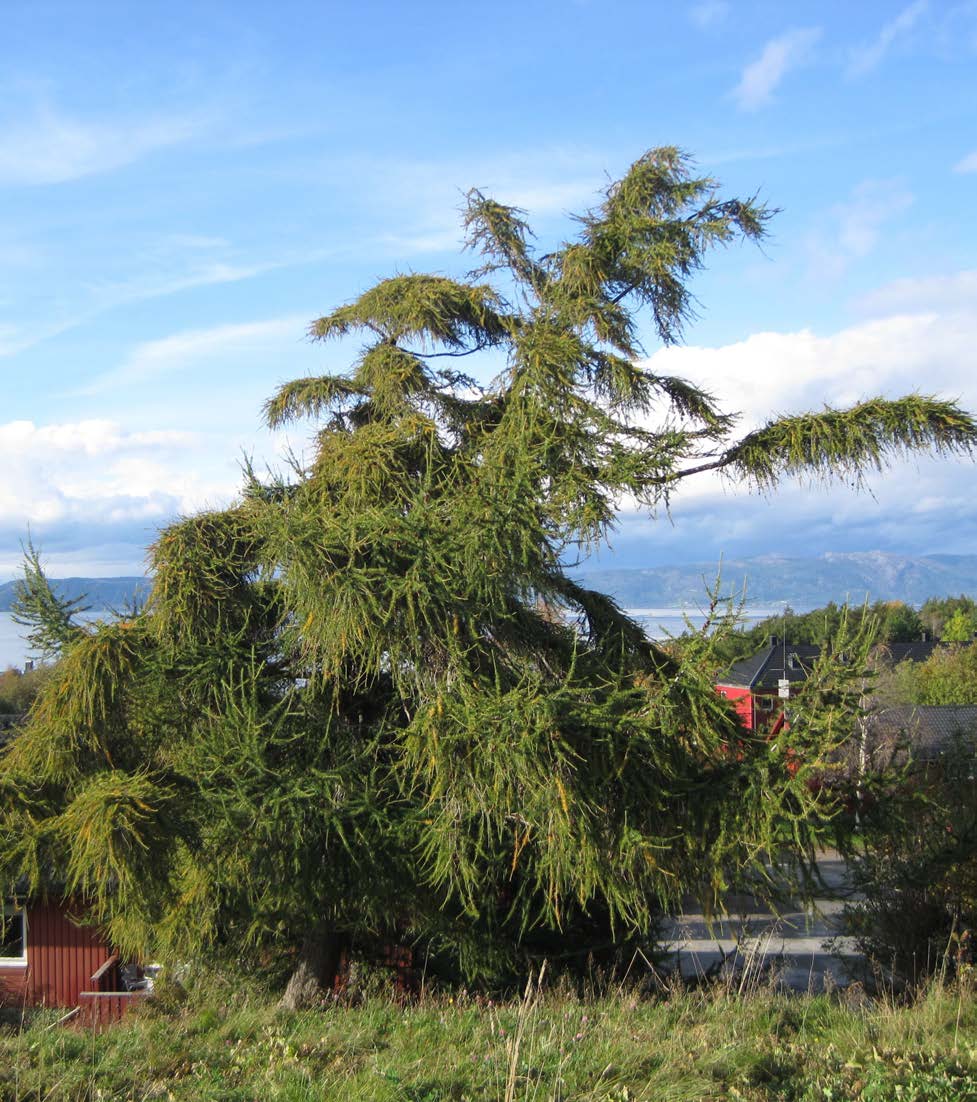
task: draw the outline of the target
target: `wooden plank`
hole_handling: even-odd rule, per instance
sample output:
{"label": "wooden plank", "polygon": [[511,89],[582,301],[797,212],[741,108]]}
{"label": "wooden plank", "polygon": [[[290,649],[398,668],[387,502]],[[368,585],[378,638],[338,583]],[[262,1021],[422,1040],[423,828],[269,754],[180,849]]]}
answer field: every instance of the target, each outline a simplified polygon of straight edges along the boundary
{"label": "wooden plank", "polygon": [[117,963],[119,959],[118,953],[114,953],[90,976],[90,983],[97,984],[113,965]]}

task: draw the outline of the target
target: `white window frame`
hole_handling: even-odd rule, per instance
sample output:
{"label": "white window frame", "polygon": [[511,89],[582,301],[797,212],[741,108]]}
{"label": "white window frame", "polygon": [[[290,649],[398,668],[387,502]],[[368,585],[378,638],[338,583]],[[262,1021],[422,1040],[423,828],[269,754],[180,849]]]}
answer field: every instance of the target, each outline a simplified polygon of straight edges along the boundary
{"label": "white window frame", "polygon": [[3,903],[2,908],[3,919],[19,915],[22,917],[22,956],[15,957],[0,956],[0,968],[21,968],[27,965],[28,941],[28,927],[27,912],[25,907],[10,903]]}

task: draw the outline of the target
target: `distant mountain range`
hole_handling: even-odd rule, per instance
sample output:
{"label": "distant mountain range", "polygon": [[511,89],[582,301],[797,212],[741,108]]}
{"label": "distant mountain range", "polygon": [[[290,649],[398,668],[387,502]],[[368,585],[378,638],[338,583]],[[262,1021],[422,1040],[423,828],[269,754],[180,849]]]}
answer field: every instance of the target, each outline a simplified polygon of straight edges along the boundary
{"label": "distant mountain range", "polygon": [[[977,597],[977,555],[935,555],[910,557],[880,552],[828,553],[816,558],[789,558],[772,555],[750,558],[725,560],[722,564],[722,593],[743,593],[750,606],[789,604],[798,611],[819,607],[830,601],[856,603],[879,600],[900,600],[918,606],[928,598],[965,594]],[[578,570],[575,575],[588,586],[611,595],[625,608],[678,608],[703,605],[707,586],[714,586],[719,568],[718,562],[698,562],[639,569],[607,568]]]}
{"label": "distant mountain range", "polygon": [[[61,599],[85,598],[84,603],[94,611],[123,610],[137,601],[143,601],[148,594],[150,582],[146,577],[113,577],[109,578],[82,578],[50,579],[52,588]],[[17,581],[0,584],[0,612],[10,612],[14,601]]]}
{"label": "distant mountain range", "polygon": [[[911,557],[880,552],[828,553],[816,558],[789,558],[772,555],[741,559],[729,559],[722,563],[722,589],[725,594],[744,592],[750,606],[789,604],[799,611],[819,606],[829,601],[859,603],[865,600],[901,600],[917,606],[928,598],[965,594],[977,597],[977,555],[936,555]],[[574,572],[585,585],[609,594],[625,608],[677,608],[702,606],[707,586],[714,585],[720,564],[713,561],[631,569],[608,567]],[[84,595],[92,610],[123,609],[147,596],[151,581],[143,577],[119,577],[111,578],[70,578],[51,581],[59,596],[72,598]],[[15,582],[0,584],[0,612],[9,611],[13,603]]]}

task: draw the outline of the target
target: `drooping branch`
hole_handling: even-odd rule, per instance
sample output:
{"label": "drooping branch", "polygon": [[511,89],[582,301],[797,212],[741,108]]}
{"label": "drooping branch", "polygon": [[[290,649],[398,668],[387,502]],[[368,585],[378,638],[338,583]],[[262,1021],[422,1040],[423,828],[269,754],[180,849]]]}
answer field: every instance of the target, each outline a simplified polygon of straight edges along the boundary
{"label": "drooping branch", "polygon": [[330,409],[338,402],[348,401],[364,395],[364,390],[359,388],[348,379],[340,376],[321,376],[296,379],[284,385],[264,404],[265,423],[272,429],[277,429],[289,422],[307,417],[315,418]]}
{"label": "drooping branch", "polygon": [[653,482],[664,485],[707,471],[723,471],[762,490],[771,489],[781,478],[806,475],[825,482],[839,477],[861,485],[867,470],[882,471],[898,458],[923,451],[944,455],[972,455],[977,448],[977,421],[953,402],[917,394],[894,400],[872,398],[844,410],[826,406],[825,411],[779,418],[752,432],[709,461],[666,474]]}
{"label": "drooping branch", "polygon": [[483,284],[468,285],[442,276],[409,273],[382,280],[356,300],[313,322],[309,334],[319,340],[346,335],[355,330],[367,329],[394,343],[412,340],[459,349],[475,344],[491,345],[505,339],[511,329],[504,302],[493,288]]}

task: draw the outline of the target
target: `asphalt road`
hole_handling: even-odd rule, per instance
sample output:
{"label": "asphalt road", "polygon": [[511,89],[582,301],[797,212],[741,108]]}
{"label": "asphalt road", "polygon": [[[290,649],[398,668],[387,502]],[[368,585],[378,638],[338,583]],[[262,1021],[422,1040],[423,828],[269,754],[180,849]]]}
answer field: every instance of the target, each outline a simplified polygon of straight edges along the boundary
{"label": "asphalt road", "polygon": [[[845,863],[836,853],[826,852],[818,858],[818,867],[826,889],[809,909],[796,899],[786,898],[775,913],[749,896],[729,896],[726,901],[726,914],[708,922],[700,909],[690,902],[682,914],[672,917],[666,928],[666,947],[685,978],[703,977],[720,973],[735,987],[746,989],[750,984],[774,981],[792,990],[807,991],[848,985],[851,981],[850,967],[861,959],[852,939],[841,936],[841,920],[845,899],[853,897]],[[824,945],[834,938],[830,951]]]}

